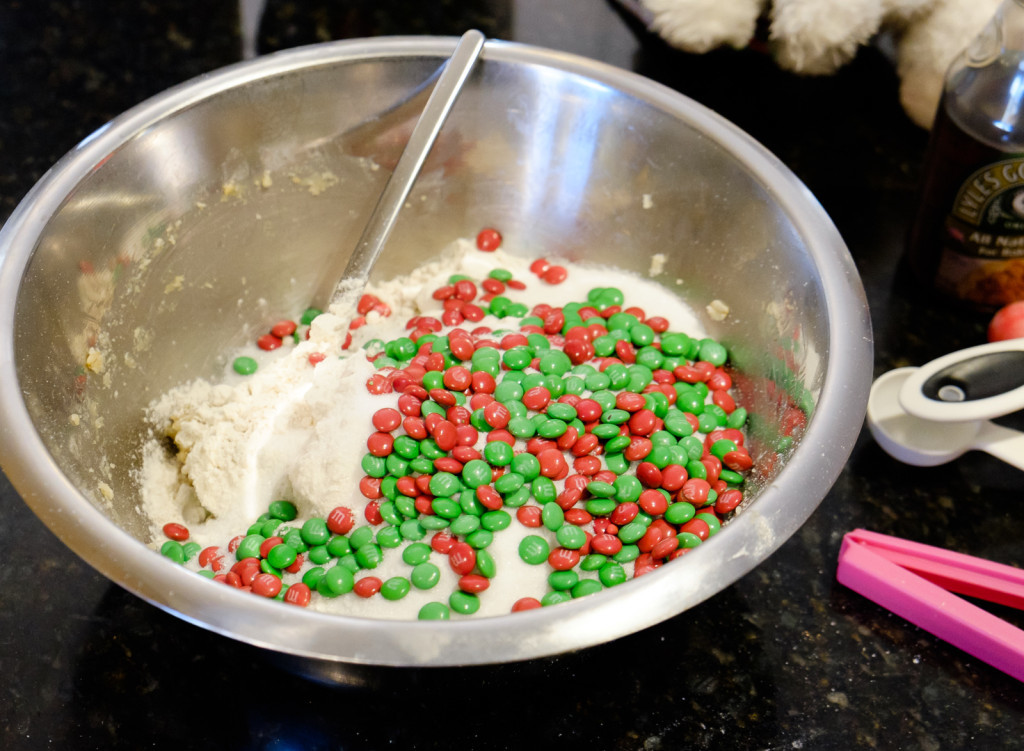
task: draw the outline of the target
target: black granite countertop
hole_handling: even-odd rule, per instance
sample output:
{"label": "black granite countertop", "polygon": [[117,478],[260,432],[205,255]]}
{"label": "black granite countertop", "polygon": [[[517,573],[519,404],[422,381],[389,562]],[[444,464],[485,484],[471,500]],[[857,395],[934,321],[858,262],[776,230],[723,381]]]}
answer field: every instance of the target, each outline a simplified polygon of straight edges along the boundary
{"label": "black granite countertop", "polygon": [[[31,514],[4,477],[0,481],[0,748],[147,748],[151,747],[279,749],[585,747],[593,749],[991,749],[1024,747],[1024,694],[1021,683],[904,621],[835,582],[835,568],[842,534],[859,526],[1024,567],[1024,500],[1020,473],[984,455],[971,454],[943,467],[915,470],[886,457],[864,431],[837,483],[805,526],[765,563],[709,601],[651,629],[583,652],[519,665],[431,671],[378,670],[367,688],[328,687],[271,664],[260,652],[165,614],[107,581],[72,554]],[[759,51],[728,51],[693,58],[667,49],[602,0],[439,0],[435,3],[269,1],[256,42],[260,52],[330,39],[379,34],[457,34],[473,24],[491,35],[575,52],[631,68],[684,92],[737,123],[779,156],[815,193],[842,232],[865,283],[876,334],[875,374],[984,341],[985,316],[952,308],[905,280],[898,264],[927,138],[900,111],[894,68],[877,48],[865,48],[852,64],[828,78],[802,78],[781,72]],[[126,108],[175,83],[240,59],[239,9],[229,2],[8,0],[0,3],[0,219],[6,218],[43,171],[80,139]],[[992,611],[1021,626],[1021,614],[992,606]]]}

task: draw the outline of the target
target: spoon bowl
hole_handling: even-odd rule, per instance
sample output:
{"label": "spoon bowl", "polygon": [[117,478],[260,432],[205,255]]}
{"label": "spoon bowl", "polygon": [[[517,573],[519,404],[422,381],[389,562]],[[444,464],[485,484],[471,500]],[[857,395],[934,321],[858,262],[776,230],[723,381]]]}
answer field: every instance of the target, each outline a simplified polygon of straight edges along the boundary
{"label": "spoon bowl", "polygon": [[1024,434],[984,420],[960,422],[949,422],[930,420],[909,414],[900,404],[900,392],[906,382],[915,376],[919,368],[906,367],[889,371],[875,381],[870,391],[867,409],[867,421],[870,432],[878,444],[890,455],[902,462],[915,466],[935,466],[950,462],[970,450],[982,450],[1016,467],[1024,469]]}

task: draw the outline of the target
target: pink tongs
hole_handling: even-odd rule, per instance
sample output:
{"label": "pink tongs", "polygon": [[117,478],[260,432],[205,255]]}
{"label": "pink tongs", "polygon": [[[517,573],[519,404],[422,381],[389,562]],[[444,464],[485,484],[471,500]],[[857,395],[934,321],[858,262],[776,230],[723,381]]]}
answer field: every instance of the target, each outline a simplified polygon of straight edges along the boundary
{"label": "pink tongs", "polygon": [[839,555],[837,578],[839,582],[914,624],[1016,678],[1024,682],[1024,632],[992,614],[951,593],[958,593],[1024,610],[1024,570],[866,530],[857,529],[845,535]]}

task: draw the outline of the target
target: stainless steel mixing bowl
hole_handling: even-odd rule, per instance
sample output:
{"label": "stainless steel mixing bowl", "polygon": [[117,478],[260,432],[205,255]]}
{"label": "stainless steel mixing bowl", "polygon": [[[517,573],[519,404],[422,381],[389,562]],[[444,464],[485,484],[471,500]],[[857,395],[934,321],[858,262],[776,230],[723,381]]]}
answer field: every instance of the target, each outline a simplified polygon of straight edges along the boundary
{"label": "stainless steel mixing bowl", "polygon": [[[861,428],[871,374],[871,331],[860,281],[839,234],[809,192],[781,163],[737,128],[685,97],[636,75],[578,57],[509,43],[490,42],[400,220],[376,275],[387,278],[432,255],[452,240],[493,225],[522,253],[582,259],[648,273],[691,303],[709,332],[731,347],[761,472],[749,481],[749,503],[719,534],[681,559],[631,583],[555,607],[495,618],[457,622],[383,622],[319,614],[254,597],[192,574],[147,547],[149,523],[140,510],[136,473],[146,432],[142,410],[154,397],[184,380],[219,372],[230,349],[325,293],[343,266],[415,113],[400,105],[454,49],[452,38],[394,38],[340,42],[297,49],[231,67],[176,87],[128,111],[77,146],[33,187],[0,233],[0,453],[4,470],[31,508],[71,549],[112,580],[150,602],[202,627],[279,652],[337,662],[402,666],[463,665],[527,659],[595,645],[660,622],[715,594],[762,562],[806,520],[835,481]],[[716,298],[729,305],[724,321],[705,309]]]}

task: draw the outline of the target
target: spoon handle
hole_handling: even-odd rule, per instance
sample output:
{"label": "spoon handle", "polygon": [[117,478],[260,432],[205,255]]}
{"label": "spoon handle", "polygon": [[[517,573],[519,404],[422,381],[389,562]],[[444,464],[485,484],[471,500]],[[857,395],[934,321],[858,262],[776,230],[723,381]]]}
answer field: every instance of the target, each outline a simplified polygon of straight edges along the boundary
{"label": "spoon handle", "polygon": [[1016,468],[1024,470],[1024,433],[989,422],[984,425],[979,432],[975,444],[975,448],[984,451]]}
{"label": "spoon handle", "polygon": [[463,35],[443,70],[377,203],[349,260],[341,279],[332,296],[331,305],[352,303],[352,308],[365,286],[371,270],[390,234],[399,213],[446,119],[483,48],[486,38],[480,31],[470,30]]}

